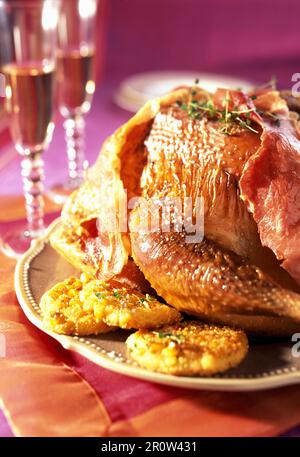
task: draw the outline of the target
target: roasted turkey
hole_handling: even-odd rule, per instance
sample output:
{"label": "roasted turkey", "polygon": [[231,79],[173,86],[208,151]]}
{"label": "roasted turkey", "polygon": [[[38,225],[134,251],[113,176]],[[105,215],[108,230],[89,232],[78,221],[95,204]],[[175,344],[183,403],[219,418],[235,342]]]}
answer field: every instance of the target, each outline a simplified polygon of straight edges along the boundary
{"label": "roasted turkey", "polygon": [[[180,310],[206,320],[240,327],[253,334],[279,336],[288,335],[300,329],[300,139],[298,127],[297,100],[271,89],[259,89],[250,94],[222,89],[211,95],[197,87],[180,89],[160,99],[149,102],[131,119],[106,141],[95,164],[89,171],[82,187],[71,195],[62,212],[62,222],[51,238],[52,246],[75,266],[100,278],[123,277],[133,285],[143,289],[151,287],[168,303]],[[149,232],[148,221],[149,209],[153,203],[179,197],[182,201],[188,197],[194,202],[201,196],[204,203],[204,239],[194,242],[187,242],[185,226],[178,230],[183,217],[171,202],[169,230],[163,229],[165,216],[159,212],[160,227]],[[126,202],[129,202],[130,215],[126,221]],[[192,220],[196,209],[192,206]]]}

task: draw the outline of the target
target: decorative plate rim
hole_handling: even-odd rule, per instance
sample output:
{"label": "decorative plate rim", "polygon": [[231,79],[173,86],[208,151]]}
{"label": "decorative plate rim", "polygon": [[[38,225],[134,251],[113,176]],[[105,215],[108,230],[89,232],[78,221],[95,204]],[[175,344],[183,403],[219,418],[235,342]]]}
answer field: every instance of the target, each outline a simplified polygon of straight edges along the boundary
{"label": "decorative plate rim", "polygon": [[18,261],[15,270],[15,276],[14,280],[16,295],[24,313],[31,323],[60,343],[65,350],[73,350],[98,365],[102,367],[121,374],[155,383],[191,389],[199,389],[221,391],[248,391],[263,390],[300,383],[300,370],[291,371],[286,373],[281,372],[276,374],[276,370],[272,374],[268,374],[257,377],[242,378],[230,377],[226,378],[210,377],[182,377],[164,374],[148,371],[114,353],[113,356],[115,360],[111,358],[112,356],[104,349],[90,341],[89,337],[70,336],[60,335],[45,329],[39,316],[39,306],[35,301],[31,293],[28,277],[28,273],[30,270],[30,264],[35,257],[40,254],[47,243],[48,243],[50,234],[60,222],[60,217],[51,223],[42,237],[33,241],[30,248]]}

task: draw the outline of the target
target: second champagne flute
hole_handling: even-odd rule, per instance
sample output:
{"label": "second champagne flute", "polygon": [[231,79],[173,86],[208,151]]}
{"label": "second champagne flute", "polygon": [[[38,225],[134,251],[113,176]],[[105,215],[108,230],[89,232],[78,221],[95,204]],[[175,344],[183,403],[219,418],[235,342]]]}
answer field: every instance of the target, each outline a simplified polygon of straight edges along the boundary
{"label": "second champagne flute", "polygon": [[94,66],[95,44],[95,26],[98,0],[64,0],[61,8],[58,29],[57,74],[57,100],[60,113],[65,119],[64,124],[68,162],[68,180],[64,183],[58,184],[50,190],[48,195],[57,203],[64,203],[68,195],[82,183],[84,172],[88,165],[85,156],[85,145],[84,141],[85,123],[84,116],[90,110],[92,99],[95,89],[95,71]]}

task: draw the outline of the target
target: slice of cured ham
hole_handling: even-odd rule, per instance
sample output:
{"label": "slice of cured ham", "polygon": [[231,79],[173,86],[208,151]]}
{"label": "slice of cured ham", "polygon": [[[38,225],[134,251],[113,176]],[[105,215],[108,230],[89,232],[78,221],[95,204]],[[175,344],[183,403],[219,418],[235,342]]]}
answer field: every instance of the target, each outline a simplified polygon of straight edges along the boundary
{"label": "slice of cured ham", "polygon": [[[282,267],[286,269],[293,278],[300,284],[300,140],[296,122],[289,114],[285,103],[278,93],[273,92],[258,97],[255,103],[258,108],[269,114],[260,123],[263,129],[260,148],[251,156],[245,165],[240,181],[241,197],[246,203],[257,224],[262,244],[270,248],[281,262]],[[278,117],[274,123],[274,115]]]}

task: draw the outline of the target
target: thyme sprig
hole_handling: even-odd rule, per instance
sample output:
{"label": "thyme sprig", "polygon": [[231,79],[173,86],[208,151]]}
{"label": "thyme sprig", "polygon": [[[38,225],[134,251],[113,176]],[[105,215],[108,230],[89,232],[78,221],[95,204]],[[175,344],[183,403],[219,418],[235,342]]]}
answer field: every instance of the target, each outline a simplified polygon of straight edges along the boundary
{"label": "thyme sprig", "polygon": [[[176,103],[178,107],[187,112],[189,118],[196,120],[202,119],[205,116],[218,121],[223,124],[218,131],[226,135],[230,135],[234,133],[236,124],[255,133],[259,132],[252,125],[250,116],[251,112],[255,111],[255,108],[251,108],[243,110],[238,109],[238,107],[234,107],[230,110],[230,104],[229,91],[227,91],[224,99],[222,109],[218,108],[215,106],[211,97],[208,97],[206,100],[194,98],[198,93],[198,87],[195,86],[191,88],[189,100],[185,103],[179,100]],[[194,84],[198,84],[196,80]]]}
{"label": "thyme sprig", "polygon": [[258,114],[264,117],[270,118],[270,120],[274,122],[275,125],[280,126],[280,118],[278,114],[270,112],[270,111],[257,110]]}

